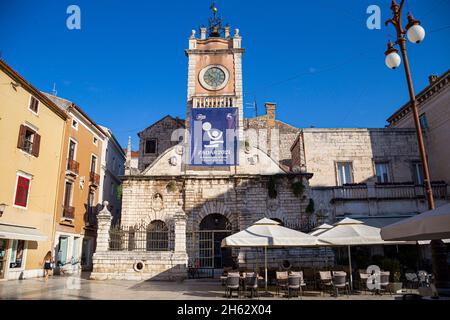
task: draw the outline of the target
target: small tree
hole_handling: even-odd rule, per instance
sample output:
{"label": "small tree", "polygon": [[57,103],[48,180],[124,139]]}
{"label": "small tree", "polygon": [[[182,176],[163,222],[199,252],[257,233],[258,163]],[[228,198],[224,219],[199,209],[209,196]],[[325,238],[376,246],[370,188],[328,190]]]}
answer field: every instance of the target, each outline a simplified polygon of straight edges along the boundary
{"label": "small tree", "polygon": [[122,198],[123,194],[123,185],[118,185],[116,189],[116,197],[118,201],[119,199],[119,202]]}

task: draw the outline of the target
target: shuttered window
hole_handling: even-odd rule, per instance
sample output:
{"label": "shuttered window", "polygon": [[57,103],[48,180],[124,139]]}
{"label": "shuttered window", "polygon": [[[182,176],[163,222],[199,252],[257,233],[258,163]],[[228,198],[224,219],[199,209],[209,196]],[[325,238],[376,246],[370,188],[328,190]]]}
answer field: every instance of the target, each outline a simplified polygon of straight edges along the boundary
{"label": "shuttered window", "polygon": [[20,126],[20,127],[17,147],[22,150],[36,157],[40,156],[39,155],[41,138],[39,134],[38,134],[27,126],[23,125]]}
{"label": "shuttered window", "polygon": [[28,194],[29,194],[30,179],[26,178],[22,176],[18,176],[16,192],[15,199],[15,205],[23,207],[27,207]]}
{"label": "shuttered window", "polygon": [[29,109],[35,113],[38,113],[38,110],[39,102],[35,97],[31,96],[30,102]]}

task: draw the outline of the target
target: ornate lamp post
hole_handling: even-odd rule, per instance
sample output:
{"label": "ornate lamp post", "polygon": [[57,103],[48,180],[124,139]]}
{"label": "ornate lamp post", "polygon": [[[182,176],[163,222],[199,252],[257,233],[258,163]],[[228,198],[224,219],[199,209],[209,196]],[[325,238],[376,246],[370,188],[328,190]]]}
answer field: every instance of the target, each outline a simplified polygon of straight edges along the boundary
{"label": "ornate lamp post", "polygon": [[[400,56],[393,43],[389,40],[387,52],[385,52],[386,58],[386,65],[393,70],[400,66],[403,59],[410,98],[410,102],[416,130],[420,155],[422,164],[425,188],[428,207],[431,211],[435,208],[429,171],[428,159],[426,154],[415,94],[406,49],[406,43],[405,34],[412,43],[421,43],[425,37],[425,31],[418,20],[415,20],[411,13],[408,13],[408,23],[404,29],[402,25],[402,11],[406,0],[402,0],[399,6],[395,0],[393,0],[391,6],[393,17],[386,22],[386,27],[390,22],[394,27],[397,34],[397,38],[395,43],[400,49]],[[431,241],[432,256],[433,272],[436,278],[436,287],[442,287],[448,285],[448,269],[446,259],[445,245],[440,239]]]}

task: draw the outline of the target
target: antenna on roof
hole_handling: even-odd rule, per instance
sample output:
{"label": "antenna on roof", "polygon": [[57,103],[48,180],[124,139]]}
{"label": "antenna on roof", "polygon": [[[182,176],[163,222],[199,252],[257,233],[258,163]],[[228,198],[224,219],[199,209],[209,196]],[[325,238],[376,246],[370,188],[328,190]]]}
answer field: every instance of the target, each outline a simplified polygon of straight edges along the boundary
{"label": "antenna on roof", "polygon": [[57,96],[56,83],[54,83],[53,86],[52,94],[55,96]]}
{"label": "antenna on roof", "polygon": [[255,100],[251,103],[247,103],[245,104],[249,106],[248,109],[254,109],[255,111],[255,116],[258,117],[258,107],[256,98],[253,99]]}

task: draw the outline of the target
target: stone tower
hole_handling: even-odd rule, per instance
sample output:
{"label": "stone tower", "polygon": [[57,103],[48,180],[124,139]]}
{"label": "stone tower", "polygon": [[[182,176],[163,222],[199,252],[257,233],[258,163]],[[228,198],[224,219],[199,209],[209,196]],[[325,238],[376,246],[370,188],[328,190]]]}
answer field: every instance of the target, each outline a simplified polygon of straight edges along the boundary
{"label": "stone tower", "polygon": [[243,138],[243,96],[242,73],[242,58],[244,50],[241,46],[242,39],[239,33],[239,29],[235,29],[234,35],[230,35],[230,27],[226,26],[222,27],[221,19],[217,14],[217,9],[214,4],[210,7],[213,11],[213,17],[209,19],[209,27],[200,27],[200,36],[196,37],[196,32],[194,29],[189,40],[189,47],[185,52],[188,59],[187,113],[186,124],[188,129],[190,124],[191,110],[194,108],[226,108],[233,107],[238,108],[239,141]]}

